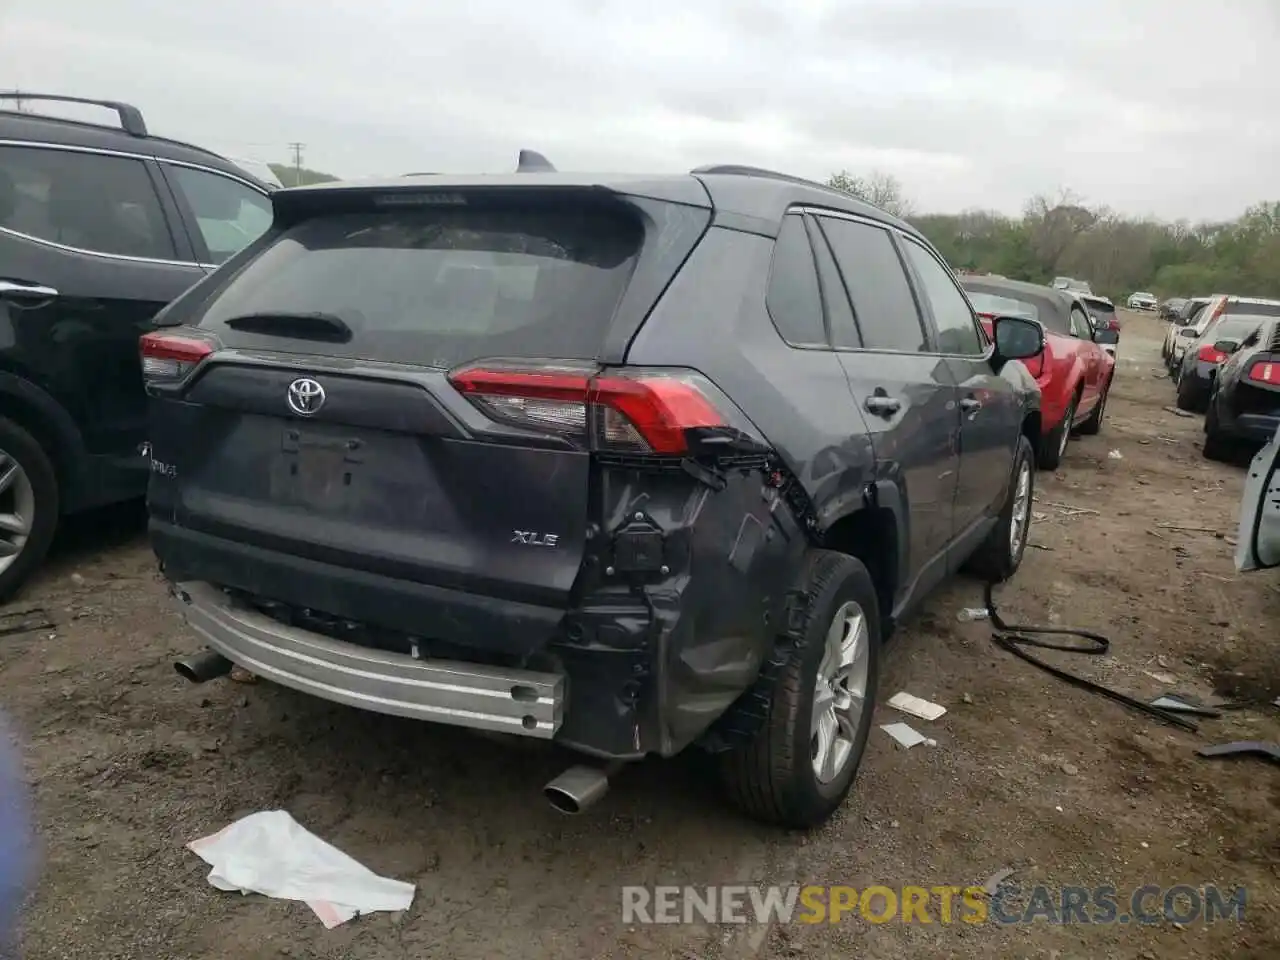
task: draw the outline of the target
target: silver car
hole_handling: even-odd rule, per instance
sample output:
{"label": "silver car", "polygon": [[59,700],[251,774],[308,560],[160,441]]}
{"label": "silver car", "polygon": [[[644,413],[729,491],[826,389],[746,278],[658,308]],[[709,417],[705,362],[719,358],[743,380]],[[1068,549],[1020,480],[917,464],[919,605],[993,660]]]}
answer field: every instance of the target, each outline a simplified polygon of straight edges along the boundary
{"label": "silver car", "polygon": [[1280,427],[1273,438],[1254,458],[1249,468],[1241,504],[1235,563],[1236,570],[1243,572],[1280,566]]}

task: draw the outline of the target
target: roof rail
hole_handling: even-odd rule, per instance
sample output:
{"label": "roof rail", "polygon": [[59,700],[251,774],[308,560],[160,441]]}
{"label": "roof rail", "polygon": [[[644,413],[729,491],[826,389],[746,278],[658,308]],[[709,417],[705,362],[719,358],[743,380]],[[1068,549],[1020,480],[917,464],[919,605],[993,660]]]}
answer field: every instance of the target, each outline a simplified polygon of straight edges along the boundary
{"label": "roof rail", "polygon": [[802,185],[816,187],[827,190],[833,189],[828,185],[800,177],[772,170],[747,165],[729,164],[714,164],[697,167],[691,170],[690,174],[747,176],[767,178]]}
{"label": "roof rail", "polygon": [[119,115],[121,127],[124,131],[135,137],[148,137],[148,131],[141,113],[136,107],[122,102],[84,98],[62,95],[42,94],[13,90],[0,92],[0,100],[23,101],[37,101],[71,103],[98,106],[113,110]]}
{"label": "roof rail", "polygon": [[519,155],[516,173],[537,172],[556,172],[556,169],[546,157],[537,151],[522,148]]}

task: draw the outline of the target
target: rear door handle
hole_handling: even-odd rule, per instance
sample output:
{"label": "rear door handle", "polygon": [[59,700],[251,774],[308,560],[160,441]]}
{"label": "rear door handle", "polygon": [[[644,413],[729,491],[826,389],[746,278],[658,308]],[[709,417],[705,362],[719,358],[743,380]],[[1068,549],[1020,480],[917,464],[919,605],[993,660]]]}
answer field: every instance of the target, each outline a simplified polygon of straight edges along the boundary
{"label": "rear door handle", "polygon": [[898,412],[901,408],[901,401],[892,397],[877,394],[866,398],[863,404],[868,412],[883,416],[890,416]]}
{"label": "rear door handle", "polygon": [[54,288],[45,285],[20,283],[9,280],[0,279],[0,298],[46,300],[58,297],[58,291]]}

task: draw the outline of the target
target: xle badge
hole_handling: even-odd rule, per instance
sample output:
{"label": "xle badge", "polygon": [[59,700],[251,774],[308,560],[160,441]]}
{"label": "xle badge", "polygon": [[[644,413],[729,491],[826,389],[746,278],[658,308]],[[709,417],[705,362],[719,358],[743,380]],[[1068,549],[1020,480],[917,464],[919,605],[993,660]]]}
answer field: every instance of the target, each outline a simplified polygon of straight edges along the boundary
{"label": "xle badge", "polygon": [[559,537],[555,534],[541,533],[515,530],[511,542],[534,546],[553,547],[557,546]]}

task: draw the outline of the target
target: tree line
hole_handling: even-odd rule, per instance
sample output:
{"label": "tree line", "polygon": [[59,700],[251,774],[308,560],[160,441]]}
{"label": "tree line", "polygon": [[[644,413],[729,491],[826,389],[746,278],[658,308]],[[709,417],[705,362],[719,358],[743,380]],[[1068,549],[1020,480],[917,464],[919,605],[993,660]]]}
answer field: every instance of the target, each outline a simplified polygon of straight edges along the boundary
{"label": "tree line", "polygon": [[[996,274],[1046,284],[1059,275],[1087,280],[1095,291],[1119,300],[1136,291],[1149,291],[1161,298],[1221,293],[1280,298],[1280,201],[1253,205],[1234,221],[1195,223],[1184,220],[1171,222],[1127,217],[1105,207],[1088,205],[1070,191],[1032,197],[1017,217],[977,208],[956,214],[918,214],[895,176],[878,170],[861,177],[844,170],[830,176],[826,183],[911,222],[932,242],[955,269]],[[321,171],[273,163],[271,167],[285,187],[338,179]]]}
{"label": "tree line", "polygon": [[979,209],[953,214],[917,214],[896,177],[878,171],[861,178],[843,170],[827,179],[828,185],[852,194],[908,221],[928,237],[954,268],[993,273],[1038,283],[1048,283],[1058,275],[1088,280],[1095,291],[1120,300],[1135,291],[1149,291],[1161,298],[1222,293],[1280,298],[1280,202],[1258,203],[1231,221],[1196,223],[1127,217],[1105,207],[1087,205],[1070,191],[1032,197],[1017,218]]}

